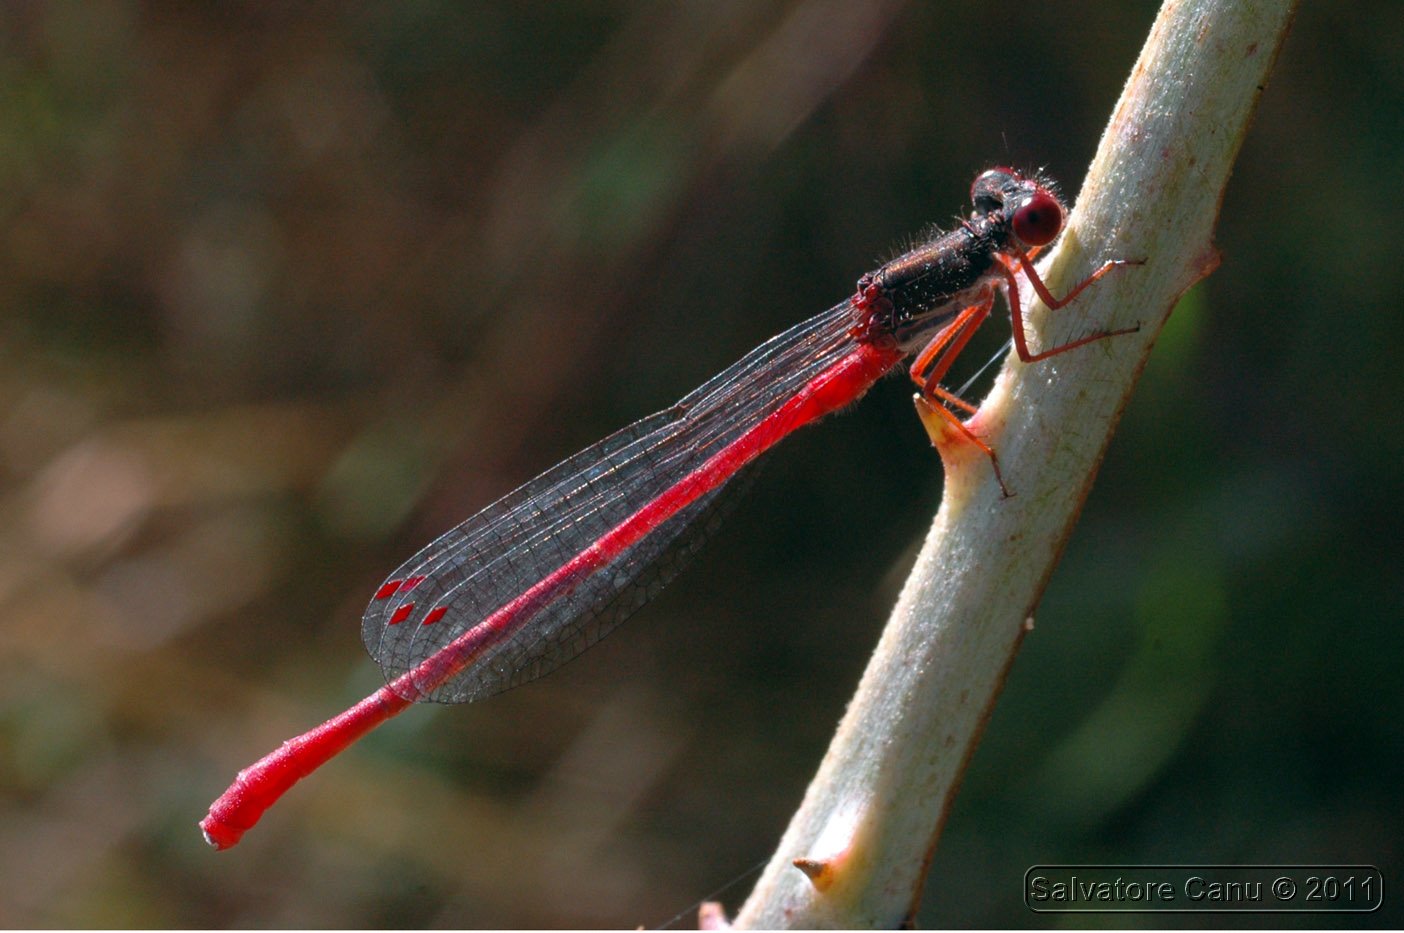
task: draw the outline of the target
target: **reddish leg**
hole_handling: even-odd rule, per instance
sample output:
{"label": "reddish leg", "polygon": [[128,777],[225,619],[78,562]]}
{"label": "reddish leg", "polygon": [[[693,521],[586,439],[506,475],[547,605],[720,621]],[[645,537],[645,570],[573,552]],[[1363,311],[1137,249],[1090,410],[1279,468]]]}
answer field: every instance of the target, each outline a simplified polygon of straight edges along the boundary
{"label": "reddish leg", "polygon": [[[940,380],[944,377],[956,358],[989,314],[993,306],[994,294],[991,290],[979,302],[964,309],[944,328],[938,333],[918,355],[909,370],[909,375],[925,395],[934,394]],[[962,402],[962,407],[974,411],[968,404]]]}
{"label": "reddish leg", "polygon": [[969,414],[974,415],[978,410],[977,406],[970,403],[940,386],[934,386],[928,394],[941,399],[944,403],[952,405],[962,409]]}
{"label": "reddish leg", "polygon": [[[1021,303],[1019,299],[1014,263],[1002,257],[1003,272],[1008,282],[1007,298],[1010,309],[1013,340],[1019,358],[1025,363],[1037,362],[1107,337],[1137,332],[1140,326],[1103,331],[1044,350],[1036,354],[1030,352],[1025,334]],[[1055,310],[1065,306],[1075,299],[1077,295],[1114,268],[1125,265],[1140,264],[1140,261],[1120,260],[1109,261],[1071,289],[1062,299],[1055,298],[1034,269],[1030,257],[1020,254],[1019,262],[1037,295],[1051,309]]]}
{"label": "reddish leg", "polygon": [[918,355],[909,371],[910,376],[920,390],[916,400],[923,423],[934,443],[940,444],[940,432],[930,424],[930,416],[938,414],[963,437],[984,453],[990,460],[996,478],[1006,499],[1012,495],[1005,484],[995,451],[964,424],[942,401],[951,403],[973,414],[977,408],[938,385],[957,357],[989,314],[993,306],[994,295],[991,291],[980,302],[961,311]]}

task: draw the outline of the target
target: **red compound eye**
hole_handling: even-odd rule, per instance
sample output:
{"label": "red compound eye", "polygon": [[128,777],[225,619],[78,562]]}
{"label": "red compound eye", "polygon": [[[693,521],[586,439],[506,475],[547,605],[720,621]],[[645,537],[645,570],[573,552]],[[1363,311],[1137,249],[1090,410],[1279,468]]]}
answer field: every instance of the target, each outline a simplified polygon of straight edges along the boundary
{"label": "red compound eye", "polygon": [[1058,200],[1044,190],[1037,190],[1027,203],[1017,209],[1012,220],[1013,232],[1018,239],[1029,246],[1044,246],[1057,237],[1063,224],[1063,209]]}

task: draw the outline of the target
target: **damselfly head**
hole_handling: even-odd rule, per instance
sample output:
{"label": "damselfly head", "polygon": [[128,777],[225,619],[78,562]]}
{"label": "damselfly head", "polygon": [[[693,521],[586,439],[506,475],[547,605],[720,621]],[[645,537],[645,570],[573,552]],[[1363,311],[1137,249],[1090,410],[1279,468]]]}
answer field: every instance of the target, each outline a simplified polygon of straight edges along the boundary
{"label": "damselfly head", "polygon": [[994,213],[1003,207],[1008,196],[1017,192],[1019,188],[1027,183],[1020,174],[1011,168],[1001,166],[989,169],[980,174],[972,183],[971,198],[976,216]]}
{"label": "damselfly head", "polygon": [[1026,247],[1040,247],[1052,242],[1061,231],[1065,217],[1065,209],[1049,181],[1036,177],[1027,177],[1008,167],[996,167],[986,171],[977,177],[972,185],[971,196],[975,211],[971,219],[1000,213],[1006,218],[1015,237]]}

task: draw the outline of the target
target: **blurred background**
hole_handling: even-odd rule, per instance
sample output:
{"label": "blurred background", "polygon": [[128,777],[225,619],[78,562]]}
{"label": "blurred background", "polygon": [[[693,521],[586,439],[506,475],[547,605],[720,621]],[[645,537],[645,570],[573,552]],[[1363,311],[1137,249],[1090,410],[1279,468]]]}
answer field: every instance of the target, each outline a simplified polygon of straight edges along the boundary
{"label": "blurred background", "polygon": [[[940,499],[941,475],[900,378],[881,383],[856,410],[789,440],[695,566],[616,636],[549,678],[475,706],[412,709],[297,788],[232,852],[208,850],[194,825],[237,770],[381,684],[359,641],[359,612],[384,575],[427,540],[576,449],[676,399],[771,335],[845,297],[860,274],[967,207],[969,179],[988,164],[1043,165],[1074,193],[1158,4],[1112,0],[1006,6],[837,0],[692,3],[167,4],[10,2],[0,16],[0,923],[12,926],[631,926],[662,924],[769,855],[819,760]],[[1386,218],[1401,216],[1404,6],[1304,3],[1227,192],[1218,234],[1224,265],[1181,302],[1152,358],[972,766],[936,856],[919,921],[933,925],[1053,925],[1022,906],[1022,873],[1036,862],[1373,863],[1397,886],[1404,838],[1404,601],[1401,266]],[[1273,916],[1271,925],[1404,922],[1397,897],[1371,918]],[[965,357],[972,370],[1006,337],[1002,318]],[[750,880],[720,894],[734,911]],[[1121,915],[1117,924],[1193,922]]]}

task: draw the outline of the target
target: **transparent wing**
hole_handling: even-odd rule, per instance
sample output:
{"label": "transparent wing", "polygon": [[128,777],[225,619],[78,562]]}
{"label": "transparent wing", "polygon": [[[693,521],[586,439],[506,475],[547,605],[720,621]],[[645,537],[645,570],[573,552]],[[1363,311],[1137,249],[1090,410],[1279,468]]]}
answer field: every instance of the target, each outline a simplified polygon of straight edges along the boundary
{"label": "transparent wing", "polygon": [[[638,421],[560,463],[439,537],[399,567],[379,590],[363,616],[363,641],[391,684],[415,670],[468,631],[582,553],[612,529],[694,471],[714,454],[783,406],[797,391],[852,350],[850,305],[846,301],[768,341],[667,410]],[[554,593],[499,639],[482,647],[470,664],[442,682],[417,683],[408,691],[416,699],[455,703],[480,699],[540,677],[594,644],[660,591],[715,529],[726,511],[722,485],[693,501],[600,568]]]}

